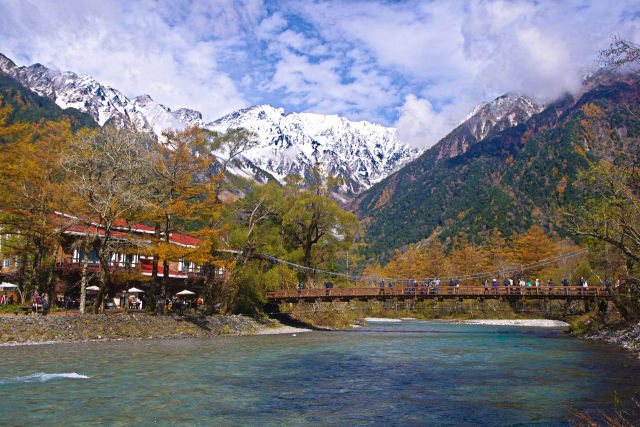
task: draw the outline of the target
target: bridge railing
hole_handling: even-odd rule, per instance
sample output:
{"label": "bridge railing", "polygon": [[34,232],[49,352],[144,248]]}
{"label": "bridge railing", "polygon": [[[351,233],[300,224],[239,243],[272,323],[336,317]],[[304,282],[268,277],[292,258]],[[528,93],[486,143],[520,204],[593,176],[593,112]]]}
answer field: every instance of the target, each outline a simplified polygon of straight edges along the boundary
{"label": "bridge railing", "polygon": [[538,287],[504,286],[490,287],[474,286],[463,286],[457,287],[445,286],[435,287],[417,286],[413,287],[409,286],[405,287],[398,286],[389,288],[376,287],[364,288],[338,288],[284,289],[275,290],[266,293],[267,299],[309,299],[330,297],[334,298],[383,297],[417,297],[458,296],[463,297],[502,296],[531,296],[540,297],[545,296],[566,297],[596,297],[608,295],[606,288],[598,286],[585,287],[577,286],[542,286]]}

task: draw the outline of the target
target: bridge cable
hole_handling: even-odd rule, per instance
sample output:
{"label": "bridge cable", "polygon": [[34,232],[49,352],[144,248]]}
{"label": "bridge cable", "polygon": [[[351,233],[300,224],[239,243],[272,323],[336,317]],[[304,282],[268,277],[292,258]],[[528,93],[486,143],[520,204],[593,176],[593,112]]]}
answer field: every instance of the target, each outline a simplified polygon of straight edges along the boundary
{"label": "bridge cable", "polygon": [[[526,264],[488,271],[463,275],[441,277],[441,276],[422,278],[405,278],[383,277],[377,277],[339,273],[305,266],[278,258],[267,254],[258,254],[259,258],[290,266],[294,268],[313,272],[313,274],[319,273],[327,275],[357,280],[378,281],[382,280],[400,282],[426,281],[438,279],[443,280],[466,280],[488,278],[498,275],[502,276],[517,271],[523,271],[552,264],[590,252],[587,248],[582,248],[577,250],[571,251],[545,259]],[[217,249],[218,252],[237,254],[243,254],[239,251],[230,249]]]}

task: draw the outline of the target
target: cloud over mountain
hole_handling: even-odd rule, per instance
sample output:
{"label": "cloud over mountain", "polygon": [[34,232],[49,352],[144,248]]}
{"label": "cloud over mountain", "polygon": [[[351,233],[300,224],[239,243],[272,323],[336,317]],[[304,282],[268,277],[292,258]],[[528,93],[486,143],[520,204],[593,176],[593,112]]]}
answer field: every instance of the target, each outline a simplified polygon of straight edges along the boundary
{"label": "cloud over mountain", "polygon": [[[40,62],[49,67],[91,75],[103,83],[119,88],[128,96],[145,93],[174,110],[182,106],[197,108],[208,121],[242,107],[267,103],[293,111],[339,114],[354,120],[367,120],[397,126],[408,142],[425,147],[432,145],[466,115],[474,105],[507,92],[523,93],[544,102],[579,86],[584,71],[594,67],[598,52],[607,46],[611,34],[640,41],[640,8],[636,1],[577,0],[426,2],[409,0],[396,2],[331,0],[309,2],[248,0],[108,2],[73,0],[62,2],[0,0],[0,43],[2,51],[22,65]],[[416,129],[416,120],[430,124],[428,128]]]}

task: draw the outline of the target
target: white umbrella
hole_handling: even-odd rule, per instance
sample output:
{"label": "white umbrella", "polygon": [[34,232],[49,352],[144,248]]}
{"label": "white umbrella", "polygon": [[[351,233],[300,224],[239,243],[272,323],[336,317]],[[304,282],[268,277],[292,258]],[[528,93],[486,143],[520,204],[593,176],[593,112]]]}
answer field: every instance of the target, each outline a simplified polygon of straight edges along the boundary
{"label": "white umbrella", "polygon": [[144,293],[144,291],[134,287],[131,288],[127,290],[129,291],[127,292],[132,293]]}
{"label": "white umbrella", "polygon": [[99,291],[99,287],[98,287],[94,285],[92,286],[90,286],[85,289],[88,291]]}
{"label": "white umbrella", "polygon": [[176,295],[194,295],[195,293],[191,291],[185,289],[185,290],[182,291],[177,293]]}
{"label": "white umbrella", "polygon": [[0,288],[5,289],[18,288],[18,286],[17,285],[6,282],[4,282],[0,284]]}

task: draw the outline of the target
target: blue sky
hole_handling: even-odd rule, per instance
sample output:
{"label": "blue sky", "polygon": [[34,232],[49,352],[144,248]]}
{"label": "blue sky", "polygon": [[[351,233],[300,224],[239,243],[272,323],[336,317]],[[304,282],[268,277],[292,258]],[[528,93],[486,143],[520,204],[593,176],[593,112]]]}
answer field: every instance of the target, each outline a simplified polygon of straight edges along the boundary
{"label": "blue sky", "polygon": [[187,107],[199,110],[210,121],[236,109],[266,103],[292,111],[303,111],[342,115],[354,120],[366,120],[398,127],[400,139],[415,146],[428,147],[451,130],[477,104],[508,92],[521,92],[544,103],[565,92],[577,92],[583,75],[596,67],[598,51],[606,47],[612,34],[640,42],[640,5],[637,0],[599,1],[470,1],[286,1],[241,0],[189,1],[0,0],[0,51],[22,66],[37,62],[53,68],[88,74],[130,96],[147,94],[172,109]]}

